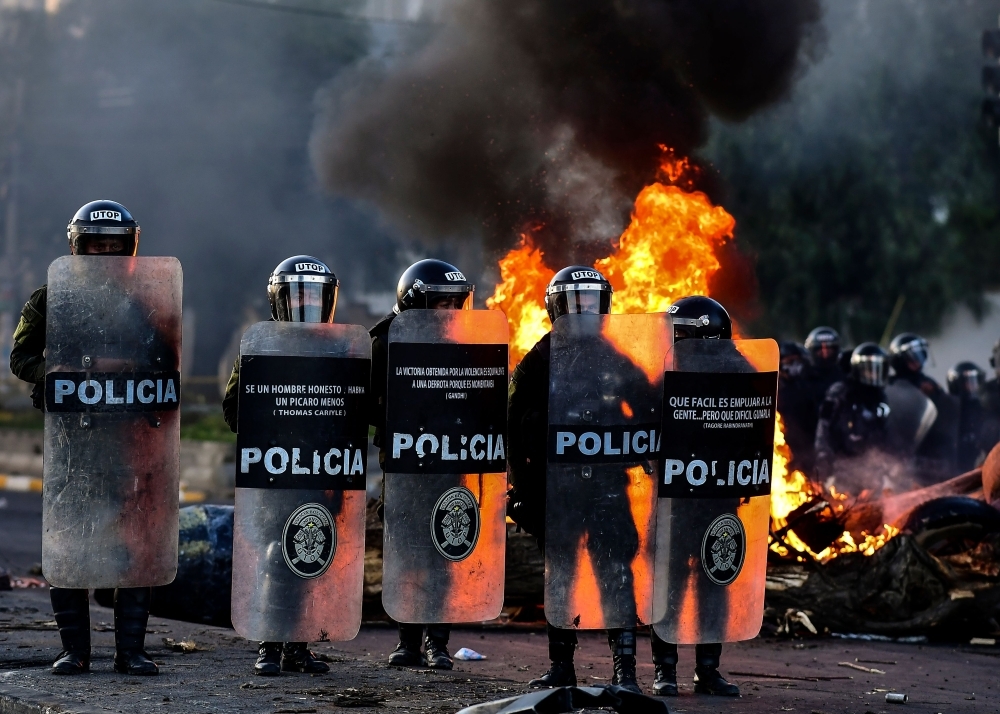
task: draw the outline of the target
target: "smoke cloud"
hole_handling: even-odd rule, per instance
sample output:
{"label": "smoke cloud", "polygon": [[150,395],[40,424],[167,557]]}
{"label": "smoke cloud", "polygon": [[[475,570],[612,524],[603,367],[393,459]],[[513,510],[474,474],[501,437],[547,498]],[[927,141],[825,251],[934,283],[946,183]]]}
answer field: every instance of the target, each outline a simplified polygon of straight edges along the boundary
{"label": "smoke cloud", "polygon": [[420,50],[392,63],[372,58],[341,74],[322,96],[310,148],[314,168],[328,190],[376,205],[389,220],[429,246],[458,238],[483,237],[487,250],[501,250],[525,226],[537,228],[549,254],[568,256],[576,242],[618,236],[637,191],[656,176],[660,143],[686,155],[706,140],[710,114],[736,122],[786,95],[799,71],[820,44],[819,0],[616,0],[480,0],[452,5],[445,24]]}

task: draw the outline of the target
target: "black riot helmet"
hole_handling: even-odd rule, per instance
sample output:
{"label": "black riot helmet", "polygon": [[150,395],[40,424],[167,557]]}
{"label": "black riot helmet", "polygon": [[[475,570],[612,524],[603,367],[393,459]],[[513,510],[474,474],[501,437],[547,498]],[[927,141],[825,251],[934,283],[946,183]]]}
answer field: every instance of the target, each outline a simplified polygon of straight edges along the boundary
{"label": "black riot helmet", "polygon": [[831,366],[837,362],[840,349],[840,335],[835,329],[825,326],[821,326],[813,329],[806,338],[804,345],[809,352],[815,364],[819,366]]}
{"label": "black riot helmet", "polygon": [[985,372],[974,363],[970,361],[962,361],[950,368],[947,373],[947,387],[950,394],[957,396],[975,396],[985,380]]}
{"label": "black riot helmet", "polygon": [[726,309],[717,301],[705,296],[688,296],[675,301],[668,309],[672,322],[675,341],[691,338],[710,339],[732,339],[732,321]]}
{"label": "black riot helmet", "polygon": [[889,347],[891,365],[897,373],[914,372],[921,372],[929,356],[929,344],[924,338],[912,333],[903,333],[893,338]]}
{"label": "black riot helmet", "polygon": [[804,347],[798,343],[793,341],[783,341],[779,343],[780,367],[780,371],[783,376],[789,379],[793,379],[801,376],[805,370],[808,358],[808,353]]}
{"label": "black riot helmet", "polygon": [[550,320],[554,322],[560,316],[566,314],[610,314],[613,289],[610,283],[600,272],[584,266],[575,265],[566,267],[557,272],[550,281],[546,289],[545,304]]}
{"label": "black riot helmet", "polygon": [[884,387],[888,379],[888,355],[879,345],[873,342],[865,342],[855,348],[851,354],[850,365],[851,369],[850,378],[859,383],[871,386]]}
{"label": "black riot helmet", "polygon": [[277,321],[316,323],[333,323],[339,289],[339,281],[328,265],[314,257],[305,254],[286,258],[273,271],[268,282],[268,295],[273,319]]}
{"label": "black riot helmet", "polygon": [[424,259],[413,264],[404,271],[398,282],[396,292],[397,300],[393,310],[397,314],[410,308],[429,309],[471,309],[473,301],[475,287],[456,266],[443,261],[434,259]]}
{"label": "black riot helmet", "polygon": [[98,200],[86,204],[78,210],[67,226],[67,233],[71,254],[77,255],[90,254],[128,256],[136,256],[140,232],[140,227],[129,212],[122,204],[108,200]]}

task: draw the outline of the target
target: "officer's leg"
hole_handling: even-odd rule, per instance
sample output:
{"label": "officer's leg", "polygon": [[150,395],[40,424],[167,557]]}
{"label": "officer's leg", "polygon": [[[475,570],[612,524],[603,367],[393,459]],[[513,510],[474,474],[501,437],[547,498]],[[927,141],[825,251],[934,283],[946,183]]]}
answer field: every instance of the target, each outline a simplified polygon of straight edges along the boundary
{"label": "officer's leg", "polygon": [[641,693],[636,676],[636,631],[633,627],[625,629],[609,629],[607,633],[609,645],[613,656],[613,671],[612,684],[620,686],[636,693]]}
{"label": "officer's leg", "polygon": [[719,671],[720,660],[722,649],[722,643],[713,643],[709,644],[700,644],[696,646],[695,692],[726,696],[739,696],[738,686],[730,683],[722,677]]}
{"label": "officer's leg", "polygon": [[651,627],[650,632],[651,639],[652,661],[654,665],[654,680],[653,691],[656,696],[678,696],[678,691],[676,676],[676,667],[678,660],[677,644],[669,643],[662,639],[656,634],[655,629]]}
{"label": "officer's leg", "polygon": [[423,660],[420,650],[421,640],[423,633],[423,626],[419,624],[410,624],[398,623],[399,642],[396,648],[389,656],[388,663],[395,666],[419,666],[423,664]]}
{"label": "officer's leg", "polygon": [[144,588],[120,588],[115,591],[114,607],[116,652],[114,662],[114,668],[116,672],[133,675],[158,675],[158,667],[144,650],[144,640],[148,619],[151,595],[151,587]]}
{"label": "officer's leg", "polygon": [[276,676],[280,674],[281,668],[282,646],[282,642],[259,642],[259,655],[254,667],[254,674],[260,676]]}
{"label": "officer's leg", "polygon": [[284,644],[281,659],[281,670],[312,674],[325,673],[329,671],[329,666],[309,650],[306,642],[288,642]]}
{"label": "officer's leg", "polygon": [[90,624],[88,591],[84,589],[69,589],[52,587],[49,592],[52,606],[62,643],[62,650],[52,668],[52,674],[77,674],[89,671],[90,653]]}
{"label": "officer's leg", "polygon": [[448,649],[451,626],[450,624],[434,624],[426,626],[426,636],[424,642],[424,652],[427,666],[434,669],[452,670],[453,662]]}
{"label": "officer's leg", "polygon": [[574,630],[556,628],[546,622],[549,656],[551,665],[548,671],[539,678],[529,681],[528,686],[534,688],[544,688],[566,686],[576,686],[577,682],[573,662],[575,650],[577,646],[577,636]]}

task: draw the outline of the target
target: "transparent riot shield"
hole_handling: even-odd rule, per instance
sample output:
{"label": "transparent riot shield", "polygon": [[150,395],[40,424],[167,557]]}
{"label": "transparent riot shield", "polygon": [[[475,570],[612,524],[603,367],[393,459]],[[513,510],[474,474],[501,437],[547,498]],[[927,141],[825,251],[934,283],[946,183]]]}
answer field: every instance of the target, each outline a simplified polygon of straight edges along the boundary
{"label": "transparent riot shield", "polygon": [[756,637],[763,617],[779,351],[774,340],[710,340],[690,339],[677,342],[666,357],[663,390],[662,476],[658,488],[657,522],[653,612],[655,632],[665,641],[682,644],[732,642]]}
{"label": "transparent riot shield", "polygon": [[671,327],[668,314],[564,315],[555,320],[551,337],[546,491],[545,558],[545,611],[548,622],[559,628],[597,629],[630,627],[651,621],[653,542],[655,520],[657,452],[660,435],[662,364],[671,340]]}
{"label": "transparent riot shield", "polygon": [[889,409],[886,425],[888,443],[893,452],[911,457],[920,446],[938,419],[938,411],[934,403],[915,386],[906,380],[899,380],[885,388]]}
{"label": "transparent riot shield", "polygon": [[366,490],[366,460],[368,440],[367,393],[370,383],[371,345],[367,330],[356,325],[274,322],[260,322],[247,329],[241,341],[233,560],[232,619],[235,630],[248,639],[260,641],[290,641],[349,640],[355,637],[361,624]]}
{"label": "transparent riot shield", "polygon": [[178,546],[179,424],[182,271],[179,261],[169,257],[64,256],[49,265],[47,285],[45,425],[42,560],[43,573],[51,585],[68,588],[104,588],[168,585],[176,575]]}
{"label": "transparent riot shield", "polygon": [[382,602],[388,615],[399,622],[430,623],[483,621],[497,617],[502,609],[505,566],[506,444],[506,405],[508,350],[508,326],[503,312],[480,310],[409,310],[396,317],[389,330],[387,399]]}

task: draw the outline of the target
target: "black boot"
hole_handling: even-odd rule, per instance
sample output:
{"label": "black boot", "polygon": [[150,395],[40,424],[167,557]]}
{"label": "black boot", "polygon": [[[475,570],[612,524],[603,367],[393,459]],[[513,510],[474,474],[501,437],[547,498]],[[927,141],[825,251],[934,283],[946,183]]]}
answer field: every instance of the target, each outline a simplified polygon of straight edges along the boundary
{"label": "black boot", "polygon": [[666,642],[657,635],[652,627],[650,631],[651,641],[652,659],[654,666],[654,677],[653,694],[659,696],[678,696],[678,690],[676,676],[676,667],[678,660],[678,653],[676,644]]}
{"label": "black boot", "polygon": [[720,662],[722,647],[721,643],[716,644],[704,644],[696,646],[695,692],[700,693],[724,696],[739,696],[739,688],[723,678],[718,669]]}
{"label": "black boot", "polygon": [[415,624],[408,624],[398,623],[399,642],[395,650],[389,655],[388,664],[395,666],[420,666],[424,663],[420,650],[420,644],[423,633],[423,625]]}
{"label": "black boot", "polygon": [[424,640],[424,656],[428,667],[434,669],[453,670],[453,661],[448,649],[448,644],[450,633],[450,626],[444,625],[436,625],[427,627],[427,634]]}
{"label": "black boot", "polygon": [[143,649],[151,596],[151,588],[145,588],[120,588],[116,590],[114,606],[116,654],[114,660],[114,670],[118,673],[141,676],[158,675],[158,668]]}
{"label": "black boot", "polygon": [[329,671],[329,666],[318,658],[308,648],[306,642],[289,642],[284,644],[280,670],[314,674],[325,673]]}
{"label": "black boot", "polygon": [[573,662],[577,641],[575,631],[559,629],[547,624],[548,647],[551,664],[550,669],[540,677],[529,681],[528,686],[532,688],[550,688],[566,686],[577,686],[577,681]]}
{"label": "black boot", "polygon": [[54,588],[50,589],[50,597],[63,648],[52,667],[52,674],[66,675],[81,674],[89,671],[90,655],[90,623],[88,590]]}
{"label": "black boot", "polygon": [[611,683],[640,695],[641,690],[638,685],[636,675],[636,666],[635,629],[617,629],[608,631],[609,645],[612,649],[614,670]]}
{"label": "black boot", "polygon": [[282,648],[282,643],[278,642],[261,642],[259,646],[259,655],[254,667],[254,674],[260,676],[275,676],[279,675],[281,670]]}

